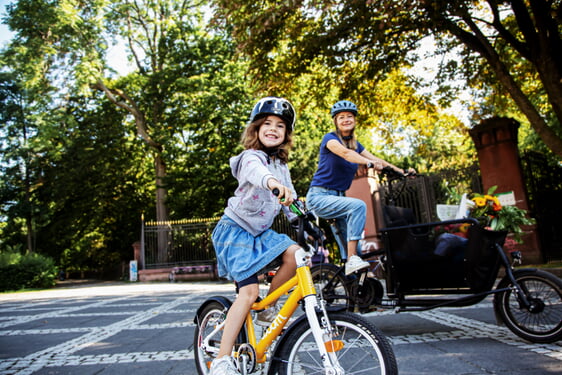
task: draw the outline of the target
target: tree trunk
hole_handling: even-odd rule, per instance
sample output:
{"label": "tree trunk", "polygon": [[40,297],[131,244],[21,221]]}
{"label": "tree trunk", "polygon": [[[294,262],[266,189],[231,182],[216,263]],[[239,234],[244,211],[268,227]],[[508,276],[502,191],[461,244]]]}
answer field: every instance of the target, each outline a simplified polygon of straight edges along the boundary
{"label": "tree trunk", "polygon": [[[138,134],[154,152],[155,181],[156,187],[156,220],[162,223],[169,220],[166,203],[167,193],[167,189],[165,185],[165,180],[167,172],[165,163],[161,156],[162,150],[162,145],[151,138],[149,133],[145,114],[138,106],[135,101],[122,91],[117,89],[109,89],[100,78],[94,86],[97,89],[102,91],[111,102],[120,107],[128,111],[134,118]],[[168,236],[166,231],[158,231],[158,263],[166,263],[168,259]]]}
{"label": "tree trunk", "polygon": [[499,81],[507,91],[521,111],[527,118],[531,126],[536,132],[547,147],[557,155],[562,158],[562,139],[548,125],[542,116],[511,75],[509,71],[494,48],[486,37],[470,17],[466,16],[464,20],[473,32],[472,34],[462,29],[454,23],[450,21],[446,21],[446,28],[454,35],[458,38],[460,42],[481,56],[486,60]]}
{"label": "tree trunk", "polygon": [[[166,165],[158,152],[154,157],[155,172],[156,178],[156,213],[157,221],[161,222],[160,226],[169,219],[167,205],[166,206],[167,193],[167,189],[165,185],[166,169]],[[169,234],[168,231],[163,230],[158,232],[158,253],[157,258],[158,263],[168,263],[168,238]]]}

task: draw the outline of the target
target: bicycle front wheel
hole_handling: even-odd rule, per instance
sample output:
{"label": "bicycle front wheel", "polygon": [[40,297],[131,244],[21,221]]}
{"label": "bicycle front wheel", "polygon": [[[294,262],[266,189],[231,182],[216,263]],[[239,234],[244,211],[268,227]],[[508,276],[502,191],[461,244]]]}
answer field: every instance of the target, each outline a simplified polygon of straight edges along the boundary
{"label": "bicycle front wheel", "polygon": [[[523,305],[514,291],[510,289],[495,295],[494,305],[506,326],[514,333],[522,338],[535,343],[552,343],[562,339],[562,280],[547,272],[540,270],[520,270],[515,272],[515,279],[525,294],[530,304],[529,308]],[[512,286],[508,279],[505,279],[498,285],[498,289]]]}
{"label": "bicycle front wheel", "polygon": [[[336,352],[339,364],[346,374],[393,375],[398,373],[397,364],[393,350],[386,338],[376,327],[358,315],[347,312],[331,312],[329,317],[333,330],[331,339],[343,342],[343,347]],[[277,360],[272,363],[270,374],[288,375],[303,374],[321,374],[325,373],[313,335],[307,320],[303,320],[289,332],[277,353]]]}

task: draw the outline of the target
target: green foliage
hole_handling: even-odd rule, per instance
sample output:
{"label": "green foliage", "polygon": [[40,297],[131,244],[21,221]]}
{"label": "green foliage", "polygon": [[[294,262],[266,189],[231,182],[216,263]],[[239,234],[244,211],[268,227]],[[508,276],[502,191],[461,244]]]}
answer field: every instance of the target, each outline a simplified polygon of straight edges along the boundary
{"label": "green foliage", "polygon": [[[131,244],[139,239],[141,213],[148,219],[154,218],[156,204],[154,197],[157,189],[168,191],[167,207],[158,211],[179,218],[217,215],[236,185],[228,167],[228,158],[234,154],[252,102],[243,59],[233,58],[234,48],[227,35],[205,29],[200,22],[201,9],[193,4],[173,1],[139,2],[95,2],[23,0],[9,8],[8,24],[17,35],[0,57],[10,75],[3,76],[2,101],[2,143],[9,146],[0,161],[0,212],[2,219],[0,249],[27,242],[29,250],[49,254],[68,270],[106,272],[120,267],[120,263],[132,257]],[[132,67],[129,73],[117,79],[106,56],[109,46],[117,42],[124,43]],[[160,161],[159,180],[155,183],[154,161]]]}
{"label": "green foliage", "polygon": [[54,286],[57,272],[54,262],[51,258],[38,254],[30,254],[22,255],[18,252],[0,252],[0,291],[12,291],[27,288],[48,288]]}
{"label": "green foliage", "polygon": [[[435,103],[450,103],[449,89],[444,87],[442,101],[416,93],[417,84],[401,71],[414,45],[437,25],[413,2],[307,2],[300,8],[288,2],[216,1],[223,7],[210,24],[204,24],[201,3],[166,0],[136,1],[21,0],[9,6],[7,24],[17,35],[0,55],[3,70],[0,76],[0,141],[3,147],[0,157],[0,250],[19,248],[48,255],[69,271],[107,272],[132,258],[131,244],[139,239],[141,213],[149,220],[159,215],[176,219],[219,216],[236,185],[227,160],[240,151],[239,139],[255,99],[269,94],[287,97],[297,108],[297,124],[289,163],[297,192],[304,195],[315,170],[322,136],[334,128],[328,109],[338,99],[351,99],[360,106],[358,138],[370,151],[400,166],[413,166],[420,172],[431,172],[446,167],[471,165],[475,154],[464,126]],[[516,65],[527,74],[521,80],[534,103],[542,103],[540,113],[556,120],[531,65]],[[474,65],[452,64],[443,67],[447,74],[458,75],[458,69],[481,69],[470,77],[491,76],[472,53],[461,55]],[[498,97],[499,88],[486,103],[499,114],[523,116]],[[125,51],[128,69],[119,74],[107,56],[111,47]],[[540,144],[528,121],[521,143],[533,148]],[[459,45],[439,38],[439,51],[446,51]],[[163,190],[166,194],[157,203],[154,197]],[[492,80],[481,83],[489,89]]]}

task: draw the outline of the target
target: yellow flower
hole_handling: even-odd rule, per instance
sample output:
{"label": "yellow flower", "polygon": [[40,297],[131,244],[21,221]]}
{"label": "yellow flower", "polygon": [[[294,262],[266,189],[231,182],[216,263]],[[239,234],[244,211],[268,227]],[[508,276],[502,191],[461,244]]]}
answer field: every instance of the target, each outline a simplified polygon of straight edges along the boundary
{"label": "yellow flower", "polygon": [[487,201],[491,201],[493,205],[500,206],[501,206],[499,200],[496,196],[489,195],[485,195],[484,197]]}
{"label": "yellow flower", "polygon": [[475,197],[472,199],[476,206],[478,207],[482,207],[486,205],[486,199],[482,197]]}
{"label": "yellow flower", "polygon": [[467,233],[469,228],[472,225],[469,223],[464,223],[460,225],[459,230],[459,231],[463,233]]}

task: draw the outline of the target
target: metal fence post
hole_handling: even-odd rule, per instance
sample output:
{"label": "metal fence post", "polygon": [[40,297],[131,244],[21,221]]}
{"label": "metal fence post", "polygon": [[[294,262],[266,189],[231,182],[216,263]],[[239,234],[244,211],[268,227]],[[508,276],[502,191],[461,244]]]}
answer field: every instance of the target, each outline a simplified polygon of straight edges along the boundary
{"label": "metal fence post", "polygon": [[144,270],[145,268],[145,240],[144,219],[144,214],[141,214],[141,242],[140,255],[140,259],[139,270]]}

